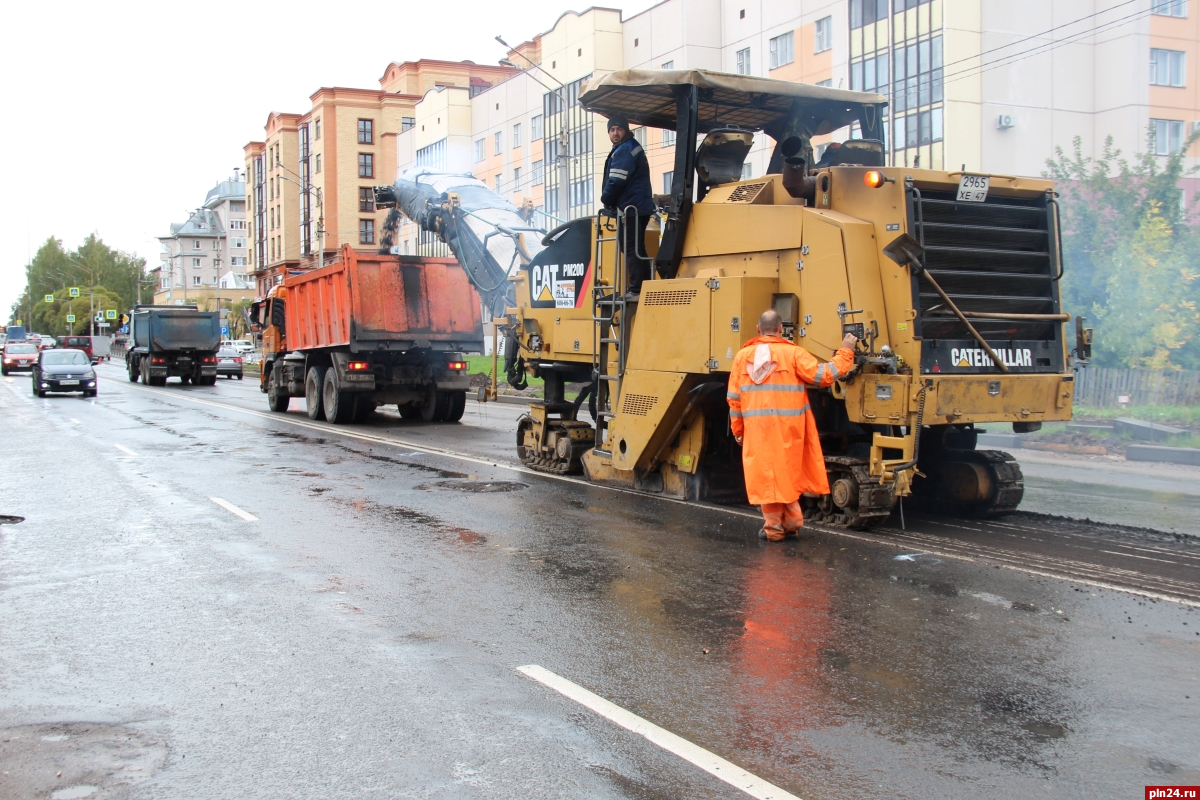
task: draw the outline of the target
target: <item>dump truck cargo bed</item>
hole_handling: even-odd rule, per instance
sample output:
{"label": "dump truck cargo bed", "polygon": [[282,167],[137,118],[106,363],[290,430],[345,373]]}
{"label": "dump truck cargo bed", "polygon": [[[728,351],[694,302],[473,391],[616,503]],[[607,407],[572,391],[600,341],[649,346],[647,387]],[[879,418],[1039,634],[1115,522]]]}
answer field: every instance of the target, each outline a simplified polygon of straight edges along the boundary
{"label": "dump truck cargo bed", "polygon": [[303,351],[316,349],[348,347],[351,352],[402,351],[420,347],[438,351],[482,351],[483,334],[479,301],[464,272],[453,259],[390,255],[358,251],[344,246],[336,263],[287,280],[287,338],[290,349]]}

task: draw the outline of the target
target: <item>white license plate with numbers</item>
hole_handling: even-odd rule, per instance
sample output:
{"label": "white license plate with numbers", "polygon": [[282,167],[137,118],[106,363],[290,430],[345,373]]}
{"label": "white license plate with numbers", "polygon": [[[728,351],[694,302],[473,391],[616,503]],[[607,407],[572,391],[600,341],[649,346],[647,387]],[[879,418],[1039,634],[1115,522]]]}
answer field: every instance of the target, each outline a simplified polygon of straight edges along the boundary
{"label": "white license plate with numbers", "polygon": [[968,175],[961,175],[957,196],[957,200],[961,202],[974,202],[981,203],[986,201],[989,188],[990,178],[986,176]]}
{"label": "white license plate with numbers", "polygon": [[58,382],[60,386],[79,385],[79,380],[62,380]]}

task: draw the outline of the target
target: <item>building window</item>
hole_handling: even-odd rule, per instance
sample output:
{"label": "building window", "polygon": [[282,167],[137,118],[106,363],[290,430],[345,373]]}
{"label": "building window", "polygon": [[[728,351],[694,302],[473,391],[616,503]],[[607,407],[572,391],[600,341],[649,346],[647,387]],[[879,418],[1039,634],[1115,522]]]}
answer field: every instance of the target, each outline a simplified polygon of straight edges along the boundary
{"label": "building window", "polygon": [[593,203],[593,178],[589,175],[588,177],[578,180],[570,184],[570,205],[577,206],[589,205]]}
{"label": "building window", "polygon": [[542,160],[537,160],[532,163],[532,178],[531,185],[542,185],[544,181],[544,165]]}
{"label": "building window", "polygon": [[315,157],[315,172],[319,174],[322,170],[322,155],[318,153]]}
{"label": "building window", "polygon": [[494,177],[494,190],[497,194],[501,192],[502,182],[502,174],[496,174]]}
{"label": "building window", "polygon": [[664,172],[662,175],[662,180],[663,194],[670,194],[672,190],[673,180],[673,172]]}
{"label": "building window", "polygon": [[522,127],[520,123],[513,124],[512,141],[512,147],[516,148],[521,146],[522,142],[521,133],[522,135]]}
{"label": "building window", "polygon": [[314,139],[318,140],[321,139],[321,119],[317,118],[314,122]]}
{"label": "building window", "polygon": [[665,62],[660,66],[662,70],[674,70],[674,60],[669,61]]}
{"label": "building window", "polygon": [[494,142],[494,155],[498,155],[502,153],[502,131],[498,131],[493,134]]}
{"label": "building window", "polygon": [[360,212],[375,212],[374,194],[371,187],[359,187],[359,208]]}
{"label": "building window", "polygon": [[814,52],[819,53],[831,49],[833,45],[832,22],[832,18],[828,16],[827,17],[817,20],[815,24],[815,43]]}
{"label": "building window", "polygon": [[401,132],[406,131],[414,127],[416,123],[415,118],[411,117],[402,117],[402,123]]}
{"label": "building window", "polygon": [[243,238],[232,238],[232,247],[241,249],[246,247],[246,240]]}
{"label": "building window", "polygon": [[237,267],[240,266],[247,266],[247,257],[235,257],[237,256],[231,258],[231,266]]}
{"label": "building window", "polygon": [[442,171],[446,169],[446,160],[447,138],[444,138],[416,151],[416,166],[429,168],[435,170]]}
{"label": "building window", "polygon": [[894,148],[901,149],[939,142],[943,140],[943,109],[939,107],[924,111],[897,116],[894,123]]}
{"label": "building window", "polygon": [[[879,20],[885,20],[888,16],[889,0],[850,0],[850,29],[857,29]],[[897,13],[903,10],[906,0],[896,0],[896,9]],[[918,4],[910,0],[912,7]]]}
{"label": "building window", "polygon": [[1187,0],[1154,0],[1152,11],[1154,15],[1166,16],[1186,18],[1187,14]]}
{"label": "building window", "polygon": [[1153,130],[1152,137],[1152,150],[1157,155],[1169,155],[1178,151],[1182,147],[1184,122],[1179,120],[1151,119],[1151,123]]}
{"label": "building window", "polygon": [[543,138],[543,116],[539,114],[540,115],[534,115],[531,119],[531,141],[539,140]]}
{"label": "building window", "polygon": [[230,230],[246,230],[246,220],[230,220]]}
{"label": "building window", "polygon": [[744,48],[736,52],[736,74],[750,75],[750,48]]}
{"label": "building window", "polygon": [[375,241],[375,221],[372,219],[360,219],[359,224],[359,240],[360,244],[373,244]]}
{"label": "building window", "polygon": [[825,79],[827,80],[820,81],[815,84],[818,86],[830,88],[832,87],[832,79]]}
{"label": "building window", "polygon": [[359,144],[373,144],[373,120],[369,119],[357,119],[358,141]]}
{"label": "building window", "polygon": [[1151,49],[1150,66],[1150,81],[1152,85],[1179,87],[1184,87],[1185,52],[1161,49]]}
{"label": "building window", "polygon": [[774,69],[792,63],[794,59],[794,33],[790,31],[769,40],[769,68]]}
{"label": "building window", "polygon": [[201,285],[201,277],[197,275],[192,277],[192,283],[195,287]]}
{"label": "building window", "polygon": [[201,242],[198,240],[194,240],[193,245],[193,250],[197,250],[201,249]]}
{"label": "building window", "polygon": [[169,278],[164,276],[160,281],[160,289],[169,289]]}
{"label": "building window", "polygon": [[519,190],[521,187],[521,167],[516,167],[513,171],[514,190]]}
{"label": "building window", "polygon": [[485,160],[485,139],[480,139],[475,141],[475,161],[478,162]]}
{"label": "building window", "polygon": [[358,156],[358,174],[360,178],[374,178],[373,154],[360,153]]}
{"label": "building window", "polygon": [[[918,106],[943,101],[942,54],[942,36],[937,37],[895,49],[893,69],[894,90],[891,111],[900,112],[914,109]],[[873,66],[877,89],[879,75],[886,75],[886,63],[881,73],[879,63],[881,54],[869,65],[870,59],[862,62],[861,77],[865,85],[867,75]],[[853,64],[851,70],[852,89],[859,73]]]}
{"label": "building window", "polygon": [[195,268],[199,268],[201,265],[201,259],[199,258],[193,258],[192,261],[192,266]]}
{"label": "building window", "polygon": [[[888,59],[886,53],[852,63],[850,68],[851,88],[857,91],[874,91],[878,89],[881,93],[885,93],[888,82]],[[938,63],[940,68],[940,37],[936,37],[938,41]],[[926,65],[925,72],[932,72],[932,65]],[[906,49],[902,46],[897,48],[898,53]],[[941,85],[939,72],[939,87]],[[899,57],[896,63],[900,64]]]}
{"label": "building window", "polygon": [[667,147],[674,146],[676,141],[677,134],[674,130],[662,129],[662,146]]}

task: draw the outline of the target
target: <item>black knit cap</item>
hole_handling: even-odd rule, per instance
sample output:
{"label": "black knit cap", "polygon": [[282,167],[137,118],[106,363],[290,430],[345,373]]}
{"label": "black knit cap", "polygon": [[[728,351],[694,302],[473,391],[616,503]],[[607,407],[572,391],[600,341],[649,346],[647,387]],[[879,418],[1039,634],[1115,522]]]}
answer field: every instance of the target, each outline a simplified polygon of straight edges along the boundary
{"label": "black knit cap", "polygon": [[623,127],[628,132],[630,129],[629,123],[626,117],[618,115],[610,118],[607,123],[607,128],[609,130],[615,126]]}

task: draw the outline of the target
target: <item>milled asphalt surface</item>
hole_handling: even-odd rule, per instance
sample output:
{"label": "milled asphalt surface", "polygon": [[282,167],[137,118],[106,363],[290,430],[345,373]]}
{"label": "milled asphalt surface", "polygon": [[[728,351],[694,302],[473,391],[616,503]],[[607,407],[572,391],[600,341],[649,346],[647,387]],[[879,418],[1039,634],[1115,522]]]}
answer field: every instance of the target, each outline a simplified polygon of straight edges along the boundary
{"label": "milled asphalt surface", "polygon": [[[516,667],[536,663],[802,797],[1139,797],[1145,784],[1200,784],[1200,615],[1192,605],[1120,592],[950,551],[971,541],[946,539],[944,555],[818,530],[778,547],[757,541],[752,519],[733,511],[690,506],[512,471],[509,408],[472,406],[465,425],[412,425],[385,413],[360,430],[482,456],[475,462],[306,427],[306,415],[242,414],[229,406],[266,410],[252,382],[154,390],[125,383],[116,367],[103,367],[100,398],[32,398],[23,375],[0,384],[0,409],[6,428],[0,512],[27,518],[0,528],[0,740],[0,797],[68,797],[746,797],[741,792],[519,674]],[[1129,535],[1122,565],[1142,546],[1184,580],[1199,584],[1190,544]],[[219,497],[259,518],[249,523],[215,504]],[[1053,522],[1025,520],[1040,531]]]}

